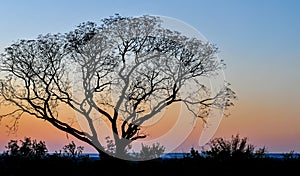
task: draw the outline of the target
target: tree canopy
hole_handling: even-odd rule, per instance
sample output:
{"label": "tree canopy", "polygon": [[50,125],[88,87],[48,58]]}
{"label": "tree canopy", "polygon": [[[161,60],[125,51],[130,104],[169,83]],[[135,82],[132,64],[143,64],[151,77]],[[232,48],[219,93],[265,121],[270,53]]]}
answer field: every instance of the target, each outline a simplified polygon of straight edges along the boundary
{"label": "tree canopy", "polygon": [[[0,88],[1,106],[9,106],[10,111],[4,111],[0,118],[12,118],[17,122],[26,113],[33,117],[45,120],[58,129],[66,132],[94,147],[102,156],[106,156],[104,144],[100,143],[99,134],[100,130],[96,124],[99,117],[105,121],[111,130],[116,147],[114,156],[121,158],[126,157],[126,148],[134,141],[148,136],[141,132],[142,124],[149,120],[167,107],[176,102],[182,102],[195,117],[205,119],[212,108],[223,109],[233,105],[232,100],[237,97],[227,83],[214,95],[209,87],[199,81],[201,77],[212,77],[225,67],[225,63],[217,58],[218,48],[214,44],[194,38],[187,37],[179,32],[163,28],[159,17],[146,15],[138,17],[124,17],[117,15],[101,20],[100,24],[90,21],[81,23],[72,31],[65,33],[39,35],[36,39],[28,40],[20,40],[7,47],[1,55],[0,66],[1,75]],[[72,109],[77,113],[77,120],[84,124],[85,128],[74,127],[71,122],[61,115],[60,108],[62,106]],[[16,122],[9,126],[12,130],[16,128]]]}

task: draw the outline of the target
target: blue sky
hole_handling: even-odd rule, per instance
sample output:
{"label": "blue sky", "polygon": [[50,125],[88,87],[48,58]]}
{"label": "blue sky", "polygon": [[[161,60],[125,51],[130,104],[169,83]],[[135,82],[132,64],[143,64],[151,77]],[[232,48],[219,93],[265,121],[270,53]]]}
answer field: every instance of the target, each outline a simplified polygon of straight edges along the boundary
{"label": "blue sky", "polygon": [[[289,55],[299,55],[299,46],[300,36],[297,31],[300,31],[299,13],[300,2],[295,0],[279,1],[281,0],[253,0],[249,1],[243,0],[210,0],[203,1],[187,0],[183,1],[175,0],[170,1],[148,0],[126,0],[103,1],[89,0],[85,1],[73,0],[75,1],[62,0],[58,1],[54,0],[36,0],[20,1],[12,0],[10,1],[0,1],[0,17],[1,21],[0,36],[1,41],[0,46],[1,51],[13,41],[23,38],[34,38],[39,34],[63,32],[67,32],[80,23],[86,21],[98,21],[102,18],[118,13],[125,16],[132,16],[144,14],[150,14],[167,16],[179,19],[193,26],[206,36],[211,41],[217,44],[222,52],[224,58],[231,62],[231,53],[235,53],[239,57],[249,57],[257,62],[274,60],[275,62],[283,57],[293,57]],[[299,61],[290,61],[297,62],[290,65],[299,64]],[[246,59],[239,59],[236,63]]]}
{"label": "blue sky", "polygon": [[[250,127],[253,131],[249,130],[247,124],[242,120],[231,120],[236,126],[229,125],[225,127],[235,129],[228,132],[245,132],[241,135],[249,136],[258,144],[272,145],[274,151],[289,150],[290,145],[295,144],[296,150],[300,150],[300,142],[294,143],[300,135],[300,130],[298,130],[300,114],[299,108],[300,102],[300,70],[300,1],[294,0],[188,0],[181,1],[177,0],[109,0],[105,1],[87,0],[32,0],[22,1],[12,0],[8,1],[0,0],[0,52],[6,46],[19,39],[31,39],[36,37],[40,34],[68,32],[81,22],[90,21],[99,22],[101,19],[118,13],[123,16],[136,16],[145,14],[166,16],[179,19],[191,25],[197,29],[210,41],[218,46],[220,50],[219,56],[227,63],[226,77],[238,94],[240,100],[231,119],[246,119],[249,126],[248,118],[254,118],[253,124],[257,123],[266,129],[275,127],[270,124],[288,122],[288,124],[278,124],[276,128],[283,129],[281,142],[289,146],[276,147],[274,142],[266,140],[275,138],[278,133],[264,133],[259,135],[255,133],[255,125]],[[260,111],[264,111],[264,116],[257,115]],[[295,121],[291,128],[287,125]],[[244,114],[248,108],[250,113]],[[276,118],[286,118],[283,121]],[[260,122],[261,118],[268,119]],[[238,117],[238,115],[245,115],[245,117]],[[278,117],[274,115],[283,113]]]}
{"label": "blue sky", "polygon": [[295,0],[279,1],[281,0],[253,0],[249,1],[243,0],[217,0],[203,1],[188,0],[184,1],[174,0],[170,1],[148,0],[126,0],[103,1],[89,0],[85,1],[73,0],[75,1],[62,0],[58,1],[54,0],[36,0],[20,1],[13,0],[9,1],[1,1],[0,11],[1,27],[0,31],[1,39],[1,49],[13,40],[24,38],[36,37],[38,34],[62,32],[66,32],[72,29],[81,22],[88,21],[98,21],[102,18],[118,13],[125,16],[131,16],[145,14],[163,15],[179,19],[193,26],[203,33],[207,38],[217,44],[223,50],[237,50],[241,52],[248,52],[250,47],[254,50],[252,53],[260,52],[261,54],[281,50],[294,52],[299,48],[298,42],[300,38],[297,34],[300,28],[299,12],[300,2]]}

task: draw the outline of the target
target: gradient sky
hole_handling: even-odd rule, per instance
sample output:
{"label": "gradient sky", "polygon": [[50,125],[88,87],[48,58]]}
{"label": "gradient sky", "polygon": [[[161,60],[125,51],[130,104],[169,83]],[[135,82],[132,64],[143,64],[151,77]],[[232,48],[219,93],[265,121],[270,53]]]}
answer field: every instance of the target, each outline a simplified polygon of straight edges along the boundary
{"label": "gradient sky", "polygon": [[[248,137],[250,143],[258,147],[266,146],[268,152],[286,152],[293,151],[300,152],[300,34],[300,1],[294,0],[216,0],[186,0],[182,1],[176,0],[113,0],[105,1],[87,0],[83,1],[75,0],[37,0],[19,1],[15,0],[5,1],[0,0],[0,51],[2,52],[4,47],[19,39],[35,39],[39,34],[68,32],[81,22],[90,21],[97,22],[101,19],[118,13],[123,16],[137,16],[146,14],[167,16],[181,20],[196,28],[210,41],[218,46],[220,50],[219,57],[225,60],[227,67],[225,71],[226,80],[231,83],[238,96],[237,104],[230,110],[231,116],[223,118],[215,135],[217,137],[221,136],[227,138],[238,133],[242,136]],[[51,151],[58,150],[68,143],[72,138],[41,121],[29,121],[26,117],[20,121],[20,125],[17,136],[13,135],[7,136],[4,122],[0,125],[0,152],[4,150],[9,139],[23,139],[25,135],[40,140],[44,140]],[[197,144],[191,139],[190,143],[186,144],[188,151],[190,146]],[[86,146],[85,151],[94,151],[90,147]],[[83,145],[78,141],[78,145]]]}

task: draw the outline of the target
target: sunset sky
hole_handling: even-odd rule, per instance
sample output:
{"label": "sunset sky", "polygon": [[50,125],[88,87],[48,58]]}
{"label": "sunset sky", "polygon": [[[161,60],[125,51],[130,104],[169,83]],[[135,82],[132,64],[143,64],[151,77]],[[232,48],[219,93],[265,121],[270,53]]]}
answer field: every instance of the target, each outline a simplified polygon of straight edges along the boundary
{"label": "sunset sky", "polygon": [[[123,16],[159,15],[178,19],[192,26],[203,34],[208,40],[217,45],[220,50],[219,57],[224,60],[227,66],[225,70],[226,80],[231,83],[233,90],[237,93],[238,99],[230,110],[230,116],[223,118],[214,136],[229,138],[233,135],[238,134],[249,139],[249,142],[258,147],[266,146],[268,152],[300,152],[300,16],[300,1],[294,0],[205,0],[125,0],[116,0],[106,1],[88,0],[84,1],[74,0],[34,0],[22,1],[12,0],[8,1],[0,0],[0,51],[19,39],[34,39],[40,34],[70,32],[81,22],[92,21],[98,22],[102,19],[118,13]],[[5,146],[10,139],[22,139],[26,136],[45,141],[50,151],[59,150],[73,139],[80,145],[85,145],[85,152],[95,152],[92,148],[57,130],[41,120],[31,120],[26,116],[20,121],[18,134],[8,136],[5,126],[6,121],[2,121],[0,127],[0,152],[5,150]],[[202,131],[196,130],[180,150],[189,150],[191,146],[197,147],[197,134]]]}

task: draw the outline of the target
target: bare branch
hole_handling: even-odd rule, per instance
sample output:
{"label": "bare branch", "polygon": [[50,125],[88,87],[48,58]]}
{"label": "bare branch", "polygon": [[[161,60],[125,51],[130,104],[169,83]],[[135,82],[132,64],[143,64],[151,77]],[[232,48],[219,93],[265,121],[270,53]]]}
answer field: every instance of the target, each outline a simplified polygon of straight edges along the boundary
{"label": "bare branch", "polygon": [[[148,135],[141,133],[142,125],[167,107],[176,102],[184,103],[191,115],[204,119],[212,109],[226,109],[234,104],[232,100],[236,99],[235,92],[226,84],[219,90],[214,92],[202,82],[201,78],[210,78],[217,75],[224,68],[225,64],[217,59],[218,48],[213,44],[194,38],[186,37],[179,32],[163,28],[161,24],[161,20],[157,17],[145,15],[140,17],[122,17],[117,15],[102,20],[102,24],[98,25],[93,22],[85,22],[77,26],[75,30],[65,34],[52,34],[40,35],[36,40],[21,40],[6,48],[0,59],[0,71],[2,76],[0,80],[0,94],[2,106],[14,106],[12,110],[0,115],[0,119],[5,118],[16,119],[12,123],[12,129],[17,126],[17,122],[21,117],[25,113],[37,118],[45,120],[60,130],[64,131],[91,145],[99,152],[103,147],[98,138],[103,131],[98,119],[103,119],[111,130],[117,147],[116,152],[120,154],[125,151],[125,147],[133,141],[144,138]],[[76,128],[62,116],[59,109],[62,105],[74,111],[80,121],[86,124],[82,129]]]}

